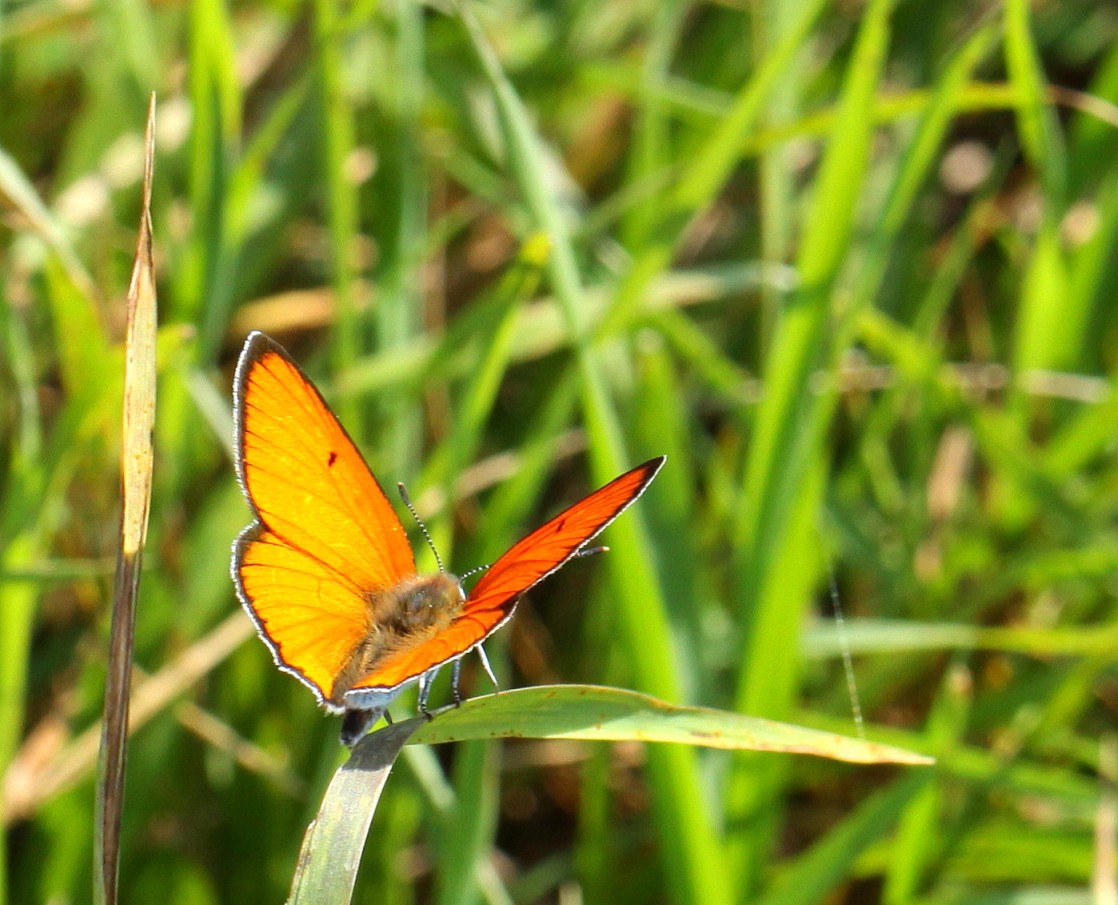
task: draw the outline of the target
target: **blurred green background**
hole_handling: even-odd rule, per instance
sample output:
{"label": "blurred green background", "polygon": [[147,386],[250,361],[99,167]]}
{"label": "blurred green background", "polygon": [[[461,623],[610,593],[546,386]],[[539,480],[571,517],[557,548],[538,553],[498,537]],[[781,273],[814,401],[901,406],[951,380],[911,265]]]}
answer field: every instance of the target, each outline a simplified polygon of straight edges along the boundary
{"label": "blurred green background", "polygon": [[[126,903],[275,902],[285,897],[306,822],[343,751],[304,687],[277,672],[236,604],[228,574],[229,543],[249,517],[231,469],[230,369],[247,331],[269,331],[314,375],[384,482],[406,481],[452,570],[485,563],[562,505],[655,453],[670,459],[651,491],[605,535],[611,554],[572,564],[531,594],[491,650],[506,687],[561,681],[614,683],[660,696],[856,734],[842,651],[850,653],[868,737],[936,755],[936,769],[865,768],[807,758],[549,742],[408,749],[377,813],[355,900],[368,903],[1102,903],[1115,901],[1118,499],[1118,313],[1113,290],[1118,254],[1118,7],[1108,3],[759,1],[752,3],[260,3],[27,0],[0,5],[0,766],[4,779],[0,903],[85,903],[91,896],[93,781],[117,525],[123,301],[135,242],[146,96],[159,92],[154,221],[161,318],[156,482],[137,629],[136,729],[130,751],[121,892]],[[473,661],[464,687],[489,690]]]}

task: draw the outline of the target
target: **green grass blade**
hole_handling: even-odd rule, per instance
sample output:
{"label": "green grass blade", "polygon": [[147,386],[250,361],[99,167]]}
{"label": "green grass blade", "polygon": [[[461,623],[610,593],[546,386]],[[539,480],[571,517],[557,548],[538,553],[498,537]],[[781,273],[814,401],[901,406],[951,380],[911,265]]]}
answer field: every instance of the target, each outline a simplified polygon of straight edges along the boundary
{"label": "green grass blade", "polygon": [[176,270],[176,289],[171,298],[177,308],[168,313],[200,323],[201,331],[198,353],[204,362],[214,357],[232,304],[230,277],[231,254],[227,232],[227,190],[229,173],[239,142],[243,103],[236,73],[232,27],[225,5],[219,0],[202,0],[190,6],[190,34],[192,57],[189,86],[193,110],[190,163],[192,234],[181,265]]}
{"label": "green grass blade", "polygon": [[[914,901],[947,843],[942,830],[946,816],[942,782],[929,782],[917,792],[902,814],[885,877],[883,900],[886,905],[897,905]],[[948,751],[961,743],[964,735],[973,691],[972,679],[965,667],[956,664],[946,672],[926,727],[929,750],[939,753]]]}
{"label": "green grass blade", "polygon": [[690,218],[711,203],[742,158],[747,140],[764,114],[764,103],[787,75],[791,63],[803,48],[812,27],[825,7],[825,0],[809,0],[797,9],[796,17],[769,52],[761,60],[758,70],[736,95],[732,105],[718,121],[715,129],[686,164],[665,199],[656,198],[660,218],[646,245],[635,250],[636,257],[619,288],[607,322],[623,318],[640,305],[651,281],[666,268]]}
{"label": "green grass blade", "polygon": [[480,892],[476,885],[479,866],[488,859],[497,823],[498,805],[499,749],[486,739],[464,743],[455,755],[454,786],[458,793],[456,802],[441,822],[437,834],[440,849],[444,854],[436,879],[435,900],[442,905],[466,905],[478,901]]}
{"label": "green grass blade", "polygon": [[[357,264],[355,258],[359,232],[359,214],[356,189],[347,176],[347,162],[355,146],[355,129],[346,92],[346,35],[342,28],[342,18],[336,0],[314,0],[313,13],[320,97],[318,114],[321,118],[321,147],[324,191],[327,208],[327,225],[330,244],[331,284],[334,293],[335,321],[331,355],[335,370],[340,371],[352,365],[359,357],[363,345],[360,334],[356,292]],[[350,400],[342,399],[338,414],[354,436],[364,436],[363,418],[358,407]]]}
{"label": "green grass blade", "polygon": [[[44,528],[40,514],[47,473],[42,460],[44,440],[40,423],[41,411],[36,392],[36,366],[27,325],[18,309],[4,304],[0,309],[0,339],[11,374],[10,392],[17,409],[11,422],[12,430],[3,448],[12,487],[0,506],[0,776],[7,776],[20,742],[28,699],[29,669],[33,655],[32,643],[40,589],[35,581],[10,578],[47,557]],[[0,905],[10,902],[9,840],[6,825],[0,833]]]}
{"label": "green grass blade", "polygon": [[307,830],[288,901],[289,905],[344,905],[350,901],[367,834],[383,790],[400,750],[414,731],[426,722],[423,718],[416,718],[383,729],[367,736],[355,747],[350,758],[331,780],[314,821]]}
{"label": "green grass blade", "polygon": [[[427,185],[429,178],[422,146],[422,110],[425,80],[425,9],[421,4],[398,2],[392,4],[396,38],[391,65],[385,69],[381,93],[393,102],[387,113],[392,141],[378,144],[379,165],[372,188],[378,200],[372,231],[380,252],[375,272],[376,302],[373,313],[377,350],[392,350],[406,345],[422,331],[425,306],[424,257],[427,247]],[[383,467],[400,476],[408,476],[421,456],[423,427],[419,412],[407,396],[391,395],[379,399],[375,419],[378,429],[378,446],[384,451]],[[356,243],[356,234],[346,240]]]}
{"label": "green grass blade", "polygon": [[1047,84],[1032,33],[1029,5],[1026,0],[1008,0],[1004,9],[1006,61],[1010,81],[1016,91],[1016,112],[1023,148],[1030,161],[1039,171],[1045,190],[1046,200],[1060,204],[1064,197],[1066,178],[1065,151],[1048,97]]}
{"label": "green grass blade", "polygon": [[709,708],[674,706],[637,692],[600,686],[562,685],[516,689],[468,700],[459,707],[443,710],[411,739],[416,743],[439,743],[482,738],[559,738],[593,741],[635,741],[683,744],[721,749],[807,754],[858,763],[895,763],[916,765],[931,763],[927,757],[874,743]]}
{"label": "green grass blade", "polygon": [[13,158],[0,148],[0,195],[27,219],[33,230],[55,253],[67,271],[72,281],[89,297],[96,297],[97,293],[93,280],[62,226],[40,197],[34,186]]}
{"label": "green grass blade", "polygon": [[976,68],[990,51],[996,36],[994,25],[986,25],[970,36],[946,67],[919,120],[916,132],[901,156],[901,165],[892,182],[862,275],[857,295],[867,303],[876,296],[887,272],[889,256],[906,224],[910,219],[920,190],[938,162],[938,154],[961,106],[963,97]]}
{"label": "green grass blade", "polygon": [[1032,38],[1028,2],[1013,0],[1005,7],[1006,33],[1006,60],[1010,78],[1018,93],[1017,120],[1024,151],[1039,174],[1043,191],[1041,222],[1033,249],[1022,276],[1022,306],[1016,340],[1014,364],[1019,371],[1031,369],[1065,369],[1078,358],[1089,316],[1083,297],[1069,297],[1067,269],[1059,227],[1067,178],[1064,148],[1048,101],[1045,80]]}
{"label": "green grass blade", "polygon": [[[805,633],[803,650],[805,657],[838,657],[844,644],[855,655],[912,652],[925,650],[989,650],[1020,654],[1042,658],[1062,656],[1104,656],[1118,654],[1118,628],[1110,626],[1048,627],[984,627],[965,624],[940,623],[932,624],[909,620],[893,622],[886,620],[847,620],[844,641],[834,626],[819,626]],[[1118,565],[1118,549],[1089,552],[1073,561],[1067,571],[1069,575],[1095,574],[1101,577],[1112,573]],[[1036,563],[1037,575],[1050,576],[1059,565],[1053,560],[1045,563]]]}

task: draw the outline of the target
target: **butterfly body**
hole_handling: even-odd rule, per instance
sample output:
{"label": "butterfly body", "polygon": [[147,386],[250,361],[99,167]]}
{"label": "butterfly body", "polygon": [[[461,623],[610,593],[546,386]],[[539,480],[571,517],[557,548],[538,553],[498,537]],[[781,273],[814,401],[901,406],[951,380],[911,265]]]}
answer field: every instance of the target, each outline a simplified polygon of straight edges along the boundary
{"label": "butterfly body", "polygon": [[329,701],[336,706],[345,708],[347,695],[360,678],[374,672],[388,657],[401,650],[428,641],[440,632],[447,630],[462,613],[466,598],[464,590],[456,577],[447,573],[414,576],[403,580],[392,588],[369,594],[369,620],[367,632],[353,651],[333,683]]}
{"label": "butterfly body", "polygon": [[434,672],[476,648],[510,618],[522,594],[570,559],[589,552],[588,542],[643,492],[665,461],[657,457],[622,475],[535,530],[495,561],[468,593],[452,574],[418,575],[404,528],[372,472],[313,384],[280,346],[258,331],[247,338],[238,363],[234,389],[236,473],[256,519],[233,542],[232,575],[239,598],[279,667],[305,683],[326,710],[344,713],[342,741],[352,745],[407,685],[418,681],[422,706]]}

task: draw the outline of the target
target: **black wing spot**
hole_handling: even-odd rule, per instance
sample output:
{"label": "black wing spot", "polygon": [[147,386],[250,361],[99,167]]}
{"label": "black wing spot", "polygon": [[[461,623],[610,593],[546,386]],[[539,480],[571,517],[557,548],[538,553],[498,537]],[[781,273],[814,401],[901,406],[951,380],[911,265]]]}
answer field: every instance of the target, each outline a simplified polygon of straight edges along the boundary
{"label": "black wing spot", "polygon": [[328,456],[327,463],[328,467],[332,467],[336,462],[338,458],[337,451],[331,450]]}

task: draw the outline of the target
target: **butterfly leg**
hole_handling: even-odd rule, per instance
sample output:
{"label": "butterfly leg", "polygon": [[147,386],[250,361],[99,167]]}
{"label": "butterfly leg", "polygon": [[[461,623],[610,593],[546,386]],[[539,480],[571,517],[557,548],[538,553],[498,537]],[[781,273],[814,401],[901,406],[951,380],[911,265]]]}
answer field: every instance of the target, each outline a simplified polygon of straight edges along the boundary
{"label": "butterfly leg", "polygon": [[420,675],[418,683],[418,697],[417,704],[420,711],[427,719],[431,719],[427,704],[428,697],[437,671],[437,669],[432,669]]}
{"label": "butterfly leg", "polygon": [[499,685],[489,660],[481,644],[478,644],[476,648],[480,658],[484,671],[490,679],[493,684],[496,694],[500,691]]}
{"label": "butterfly leg", "polygon": [[460,681],[462,662],[462,658],[460,657],[453,662],[452,671],[452,680],[453,702],[455,707],[459,707],[462,700],[460,690]]}

